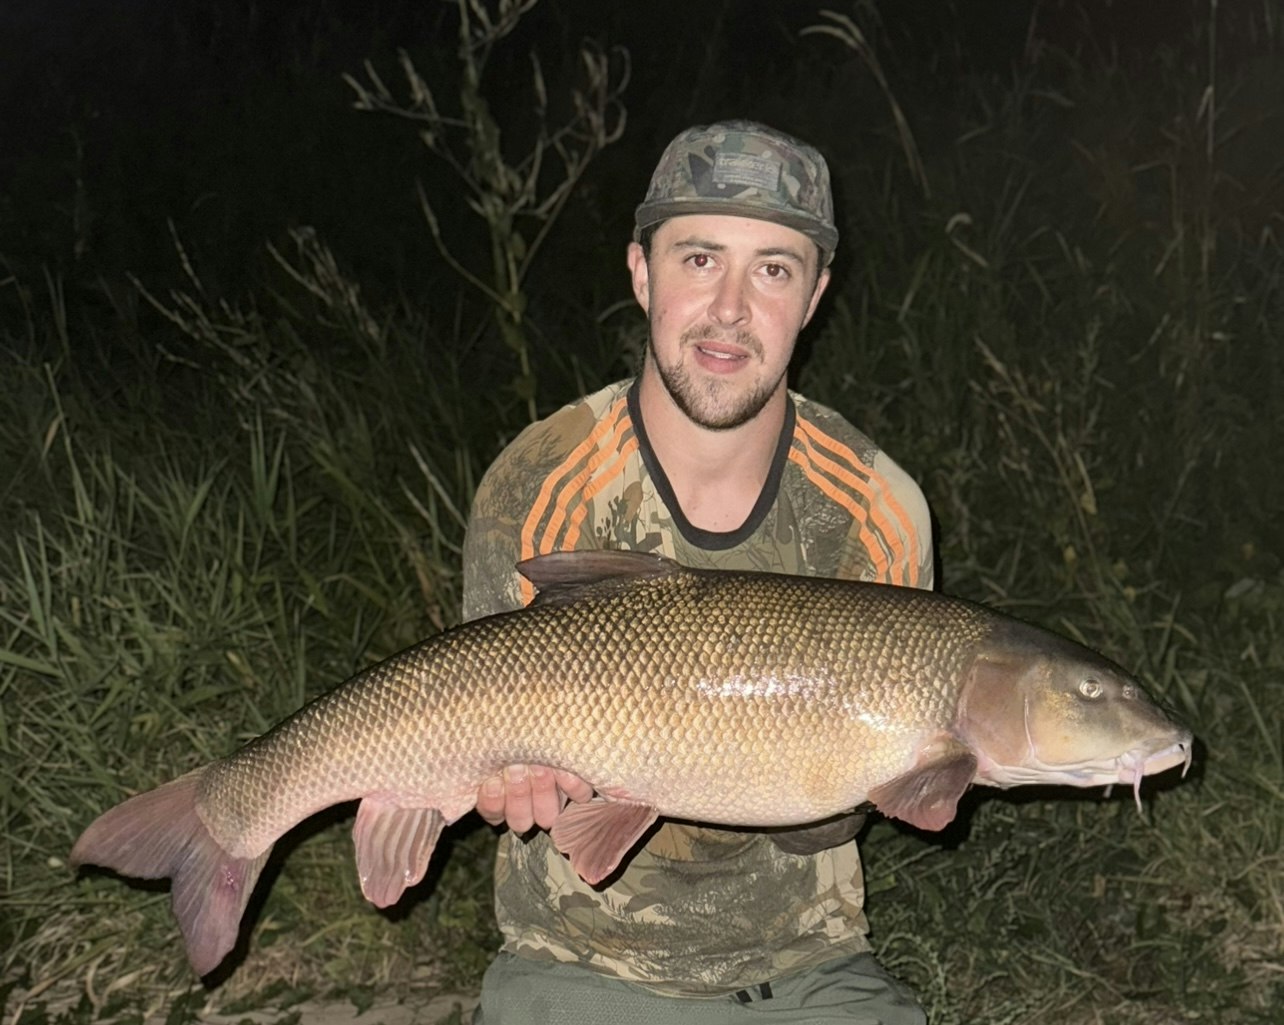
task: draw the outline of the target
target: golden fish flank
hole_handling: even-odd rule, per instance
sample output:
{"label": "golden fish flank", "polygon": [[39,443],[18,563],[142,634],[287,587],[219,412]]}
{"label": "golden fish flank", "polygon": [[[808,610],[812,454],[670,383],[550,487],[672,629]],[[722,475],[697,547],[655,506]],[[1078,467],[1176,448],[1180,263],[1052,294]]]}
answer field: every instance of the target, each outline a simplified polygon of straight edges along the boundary
{"label": "golden fish flank", "polygon": [[536,604],[446,632],[364,671],[230,756],[112,808],[85,829],[71,858],[143,878],[173,877],[173,905],[195,970],[210,972],[233,946],[246,901],[273,842],[304,818],[337,802],[360,799],[353,835],[363,893],[383,907],[423,877],[442,826],[471,811],[480,781],[513,761],[544,764],[573,770],[609,799],[567,807],[552,830],[553,841],[586,880],[597,883],[613,872],[658,815],[753,828],[817,821],[867,802],[918,827],[937,830],[953,819],[960,795],[973,783],[1139,784],[1142,777],[1189,761],[1191,734],[1172,723],[1119,667],[1079,645],[970,603],[911,588],[769,574],[688,570],[659,557],[629,552],[580,552],[540,557],[519,567],[540,591]]}

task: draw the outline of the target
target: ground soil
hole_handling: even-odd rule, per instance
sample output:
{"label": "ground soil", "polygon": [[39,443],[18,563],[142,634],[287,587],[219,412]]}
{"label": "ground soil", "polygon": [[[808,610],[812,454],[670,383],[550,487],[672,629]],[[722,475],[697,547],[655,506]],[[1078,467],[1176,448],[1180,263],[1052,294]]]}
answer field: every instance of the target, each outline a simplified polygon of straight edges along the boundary
{"label": "ground soil", "polygon": [[[477,1001],[477,994],[448,994],[426,999],[413,999],[397,1004],[375,1005],[359,1013],[351,1002],[307,1001],[279,1010],[260,1010],[228,1015],[211,1013],[198,1015],[197,1020],[202,1025],[285,1025],[292,1022],[301,1025],[442,1025],[458,1023],[467,1025]],[[165,1025],[160,1018],[146,1025]]]}

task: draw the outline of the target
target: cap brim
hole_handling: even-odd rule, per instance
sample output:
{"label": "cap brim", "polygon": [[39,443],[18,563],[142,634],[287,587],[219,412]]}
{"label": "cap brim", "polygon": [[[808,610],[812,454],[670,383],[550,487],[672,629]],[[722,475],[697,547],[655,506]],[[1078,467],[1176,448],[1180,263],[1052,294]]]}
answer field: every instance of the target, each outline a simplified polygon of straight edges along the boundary
{"label": "cap brim", "polygon": [[703,196],[684,199],[675,199],[640,205],[635,212],[635,225],[638,232],[648,227],[677,216],[707,214],[745,217],[780,224],[801,232],[832,256],[839,239],[838,231],[814,218],[788,211],[776,211],[764,208],[761,203],[740,202],[733,199],[710,199]]}

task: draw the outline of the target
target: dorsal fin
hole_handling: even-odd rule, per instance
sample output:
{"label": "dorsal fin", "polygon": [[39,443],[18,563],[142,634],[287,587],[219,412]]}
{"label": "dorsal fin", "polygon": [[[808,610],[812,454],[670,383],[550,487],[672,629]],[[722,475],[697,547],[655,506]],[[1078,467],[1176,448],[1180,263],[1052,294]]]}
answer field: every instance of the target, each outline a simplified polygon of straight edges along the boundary
{"label": "dorsal fin", "polygon": [[684,572],[677,562],[656,554],[623,550],[583,550],[551,553],[520,561],[515,568],[537,588],[536,604],[560,603],[573,600],[584,593],[605,583],[622,583]]}

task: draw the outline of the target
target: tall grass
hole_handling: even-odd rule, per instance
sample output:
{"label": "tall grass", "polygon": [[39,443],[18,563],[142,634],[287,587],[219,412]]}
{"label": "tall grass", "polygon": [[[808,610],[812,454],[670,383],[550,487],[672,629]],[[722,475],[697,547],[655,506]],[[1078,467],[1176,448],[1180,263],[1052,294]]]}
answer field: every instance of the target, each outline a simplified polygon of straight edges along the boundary
{"label": "tall grass", "polygon": [[[1077,637],[1128,664],[1196,730],[1200,752],[1192,779],[1148,786],[1146,812],[1137,816],[1126,795],[973,799],[971,813],[939,842],[878,821],[864,841],[874,926],[885,958],[923,993],[933,1023],[1275,1021],[1284,962],[1281,720],[1284,715],[1280,486],[1272,465],[1284,428],[1279,386],[1284,347],[1277,319],[1284,282],[1284,254],[1273,229],[1245,215],[1254,186],[1278,196],[1278,177],[1233,182],[1218,169],[1233,160],[1247,106],[1213,106],[1173,81],[1171,91],[1136,91],[1125,73],[1106,67],[1091,81],[1072,64],[1066,77],[1031,69],[961,134],[954,169],[927,166],[942,198],[921,205],[930,230],[914,237],[878,214],[904,208],[892,175],[883,175],[880,204],[868,207],[865,289],[858,316],[845,293],[803,372],[803,389],[848,409],[922,478],[939,522],[943,585]],[[1113,151],[1083,141],[1132,118],[1137,133]]]}
{"label": "tall grass", "polygon": [[[938,521],[941,585],[1080,638],[1128,665],[1195,730],[1200,745],[1191,778],[1147,783],[1143,815],[1125,794],[972,794],[960,822],[938,838],[875,821],[862,842],[878,953],[922,994],[934,1024],[1274,1022],[1284,993],[1284,629],[1284,491],[1276,454],[1284,432],[1284,262],[1277,221],[1280,175],[1256,155],[1253,126],[1284,114],[1215,63],[1218,42],[1196,31],[1183,55],[1203,78],[1174,73],[1140,86],[1117,64],[1046,51],[1005,81],[969,78],[939,142],[919,138],[911,177],[901,141],[928,114],[903,91],[884,146],[823,126],[810,134],[832,157],[848,219],[840,274],[798,372],[798,387],[858,422],[922,481]],[[358,895],[343,808],[284,841],[251,911],[248,939],[209,992],[192,986],[162,889],[69,870],[64,860],[77,832],[105,806],[228,751],[358,668],[457,620],[462,522],[481,469],[526,420],[526,402],[482,383],[512,378],[503,346],[461,345],[436,304],[366,299],[369,289],[314,232],[294,230],[264,249],[269,270],[259,291],[231,299],[207,284],[180,243],[172,258],[185,283],[165,293],[143,284],[111,311],[77,300],[60,279],[0,281],[6,370],[0,383],[0,751],[0,941],[5,1021],[100,1020],[290,1003],[304,993],[342,991],[355,1002],[432,987],[474,987],[496,938],[489,898],[490,831],[461,828],[431,878],[393,912],[375,912]],[[549,408],[619,372],[619,350],[638,346],[637,324],[603,316],[594,335],[576,340],[548,316],[566,282],[533,272],[527,318],[540,399]],[[811,70],[782,92],[830,119],[851,97],[818,98]],[[841,35],[807,54],[838,66],[827,87],[860,78],[843,64]],[[886,60],[872,102],[885,114],[899,70]],[[1266,54],[1279,49],[1269,32],[1253,41]]]}
{"label": "tall grass", "polygon": [[[25,482],[7,494],[6,574],[0,588],[0,742],[5,764],[0,809],[5,834],[3,940],[6,975],[22,979],[30,1000],[66,979],[108,979],[87,992],[96,1012],[110,1005],[119,989],[158,1005],[190,987],[163,894],[146,897],[103,877],[73,880],[63,859],[78,830],[102,807],[228,751],[357,669],[454,621],[458,610],[458,552],[467,500],[484,454],[500,441],[479,410],[453,389],[444,365],[423,360],[421,326],[406,318],[380,327],[364,315],[354,290],[341,289],[328,253],[313,248],[294,269],[305,288],[272,311],[205,304],[195,291],[154,300],[178,332],[168,342],[169,359],[123,408],[98,403],[88,386],[100,378],[73,337],[46,339],[56,356],[39,363],[35,347],[14,342],[15,367],[4,377],[5,407],[15,411],[2,447],[25,462]],[[254,946],[265,964],[229,985],[227,992],[298,974],[302,954],[322,981],[336,962],[349,965],[348,983],[372,985],[411,975],[417,928],[370,913],[355,886],[340,830],[311,830],[262,908]],[[456,862],[430,902],[443,930],[436,943],[468,954],[451,935],[465,926],[490,941],[489,896],[477,873],[462,879]],[[348,365],[318,363],[302,331],[343,330],[356,344]],[[169,387],[185,397],[181,419],[162,423],[153,414]],[[289,966],[273,968],[272,937],[285,930],[293,937]],[[325,918],[312,917],[318,891],[331,893]],[[464,849],[489,839],[461,832]]]}

